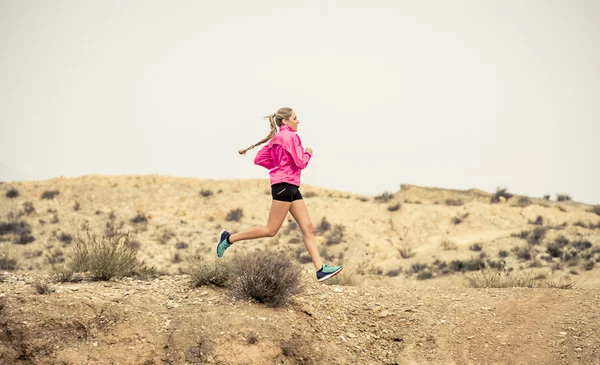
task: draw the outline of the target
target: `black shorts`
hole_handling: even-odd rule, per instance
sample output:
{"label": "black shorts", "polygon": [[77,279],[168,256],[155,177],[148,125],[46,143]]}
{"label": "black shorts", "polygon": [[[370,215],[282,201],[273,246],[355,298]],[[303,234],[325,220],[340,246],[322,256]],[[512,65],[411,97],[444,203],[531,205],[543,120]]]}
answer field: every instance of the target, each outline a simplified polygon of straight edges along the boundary
{"label": "black shorts", "polygon": [[303,199],[303,198],[299,190],[299,187],[288,183],[278,183],[271,186],[271,190],[272,196],[274,200],[290,202]]}

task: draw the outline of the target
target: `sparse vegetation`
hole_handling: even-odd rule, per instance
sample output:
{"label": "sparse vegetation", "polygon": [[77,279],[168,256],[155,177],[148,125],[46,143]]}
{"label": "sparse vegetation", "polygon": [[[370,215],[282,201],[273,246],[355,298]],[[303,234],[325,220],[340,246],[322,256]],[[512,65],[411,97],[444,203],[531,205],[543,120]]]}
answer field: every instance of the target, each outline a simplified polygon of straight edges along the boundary
{"label": "sparse vegetation", "polygon": [[508,193],[506,188],[497,188],[497,190],[495,194],[491,199],[491,203],[498,203],[502,200],[508,201],[513,195],[509,193]]}
{"label": "sparse vegetation", "polygon": [[232,293],[235,297],[242,298],[253,299],[259,302],[275,307],[281,306],[287,303],[291,296],[297,294],[302,291],[301,278],[301,267],[293,262],[288,256],[283,253],[278,251],[267,251],[257,252],[255,251],[251,253],[241,254],[235,257],[232,264],[233,272],[235,276],[235,280],[231,287]]}
{"label": "sparse vegetation", "polygon": [[9,244],[5,243],[0,253],[0,270],[14,271],[18,268],[18,264],[16,256],[14,256],[10,247]]}
{"label": "sparse vegetation", "polygon": [[600,215],[600,205],[597,205],[595,206],[589,210],[589,212],[594,213],[598,215]]}
{"label": "sparse vegetation", "polygon": [[407,259],[412,257],[416,255],[415,254],[412,250],[411,247],[406,244],[402,245],[398,250],[398,251],[400,255],[403,259]]}
{"label": "sparse vegetation", "polygon": [[213,195],[213,191],[208,189],[204,189],[200,191],[200,195],[203,197],[209,197]]}
{"label": "sparse vegetation", "polygon": [[498,256],[502,258],[505,258],[509,256],[509,252],[505,250],[499,250]]}
{"label": "sparse vegetation", "polygon": [[316,226],[315,232],[316,234],[321,235],[325,232],[329,230],[331,228],[331,224],[327,221],[326,217],[323,217],[321,221],[317,227]]}
{"label": "sparse vegetation", "polygon": [[46,191],[42,194],[41,199],[46,200],[51,200],[55,198],[55,196],[59,195],[59,191],[58,190],[54,190],[52,191]]}
{"label": "sparse vegetation", "polygon": [[72,242],[73,238],[70,234],[63,232],[61,232],[58,236],[59,241],[64,242],[62,243],[68,244]]}
{"label": "sparse vegetation", "polygon": [[462,215],[458,215],[454,217],[453,216],[452,223],[455,225],[457,225],[463,222],[463,220],[467,218],[469,215],[468,211],[467,213],[466,213]]}
{"label": "sparse vegetation", "polygon": [[482,251],[483,247],[483,245],[479,243],[474,243],[468,248],[472,251]]}
{"label": "sparse vegetation", "polygon": [[148,222],[148,219],[144,213],[138,212],[136,216],[135,217],[131,219],[131,222],[135,224],[146,223]]}
{"label": "sparse vegetation", "polygon": [[381,194],[374,197],[374,200],[379,203],[386,203],[395,197],[394,196],[392,193],[386,191]]}
{"label": "sparse vegetation", "polygon": [[19,191],[16,189],[12,188],[7,191],[6,190],[5,196],[8,198],[17,198],[19,195]]}
{"label": "sparse vegetation", "polygon": [[178,249],[186,249],[188,248],[188,244],[184,242],[180,241],[181,242],[177,242],[175,246],[177,250]]}
{"label": "sparse vegetation", "polygon": [[259,335],[254,332],[250,332],[246,337],[246,343],[251,345],[257,343],[259,338],[258,336]]}
{"label": "sparse vegetation", "polygon": [[430,279],[434,276],[433,275],[431,271],[423,271],[419,273],[418,273],[416,277],[417,280],[425,280]]}
{"label": "sparse vegetation", "polygon": [[225,218],[226,221],[232,221],[239,222],[243,216],[243,210],[239,208],[237,208],[228,212]]}
{"label": "sparse vegetation", "polygon": [[444,250],[456,250],[458,249],[457,245],[453,242],[448,240],[443,240],[440,245],[443,249]]}
{"label": "sparse vegetation", "polygon": [[28,216],[35,212],[35,208],[32,202],[31,202],[28,201],[23,203],[23,213]]}
{"label": "sparse vegetation", "polygon": [[42,295],[49,294],[52,290],[50,286],[46,281],[39,279],[35,281],[33,285],[35,290],[37,293]]}
{"label": "sparse vegetation", "polygon": [[325,243],[328,245],[333,245],[341,243],[343,240],[346,227],[340,224],[335,224],[333,228],[328,234],[326,237]]}
{"label": "sparse vegetation", "polygon": [[522,260],[530,260],[532,256],[531,255],[531,250],[529,247],[517,246],[512,249],[513,254],[519,259]]}
{"label": "sparse vegetation", "polygon": [[388,211],[392,212],[396,211],[400,209],[401,205],[400,203],[396,203],[398,204],[391,205],[387,207]]}
{"label": "sparse vegetation", "polygon": [[309,192],[306,192],[302,194],[304,198],[310,198],[317,197],[318,195],[318,194],[312,191],[307,191]]}
{"label": "sparse vegetation", "polygon": [[557,282],[546,279],[537,279],[538,276],[532,272],[528,271],[513,272],[505,271],[500,271],[488,269],[473,273],[469,273],[465,274],[466,284],[468,287],[477,288],[509,288],[514,287],[537,288],[547,288],[570,289],[574,287],[573,283],[569,281],[565,282]]}
{"label": "sparse vegetation", "polygon": [[515,206],[520,207],[526,207],[532,204],[531,200],[528,197],[520,196]]}
{"label": "sparse vegetation", "polygon": [[593,269],[594,265],[594,261],[589,260],[584,263],[584,266],[583,266],[586,271],[589,271]]}
{"label": "sparse vegetation", "polygon": [[80,209],[80,203],[76,201],[73,207],[74,211],[79,211]]}
{"label": "sparse vegetation", "polygon": [[464,204],[462,200],[458,199],[446,199],[445,202],[446,205],[449,206],[461,206]]}
{"label": "sparse vegetation", "polygon": [[529,221],[529,224],[536,225],[543,225],[543,221],[544,221],[542,216],[538,215],[535,221]]}
{"label": "sparse vegetation", "polygon": [[143,263],[139,263],[136,258],[137,250],[130,248],[129,243],[131,239],[130,234],[121,231],[114,227],[112,230],[113,234],[109,236],[104,233],[100,236],[92,234],[87,226],[83,236],[79,235],[73,242],[73,258],[67,268],[75,272],[88,272],[93,280],[109,280],[115,277],[130,276],[136,275],[136,270],[146,271],[147,269]]}
{"label": "sparse vegetation", "polygon": [[556,200],[560,202],[566,201],[570,201],[573,199],[567,194],[557,194]]}
{"label": "sparse vegetation", "polygon": [[199,257],[196,257],[190,260],[189,266],[186,271],[191,276],[191,286],[195,288],[203,286],[213,285],[219,287],[226,287],[229,283],[232,277],[232,271],[230,266],[227,261],[214,259],[210,260],[204,260]]}
{"label": "sparse vegetation", "polygon": [[485,261],[480,258],[472,258],[467,260],[455,260],[451,261],[449,265],[449,269],[455,272],[474,271],[480,270],[486,267]]}

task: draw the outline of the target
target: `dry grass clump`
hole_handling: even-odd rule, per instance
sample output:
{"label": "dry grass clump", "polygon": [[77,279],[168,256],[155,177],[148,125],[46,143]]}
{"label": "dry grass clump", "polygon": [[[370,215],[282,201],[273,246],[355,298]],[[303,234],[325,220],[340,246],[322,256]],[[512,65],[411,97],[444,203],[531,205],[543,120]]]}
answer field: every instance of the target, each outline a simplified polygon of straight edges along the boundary
{"label": "dry grass clump", "polygon": [[559,282],[548,279],[544,276],[537,275],[530,271],[523,271],[513,272],[487,269],[465,274],[466,286],[473,288],[510,288],[514,287],[535,288],[547,288],[570,289],[574,288],[574,283],[570,281]]}
{"label": "dry grass clump", "polygon": [[285,305],[292,296],[301,292],[302,288],[301,281],[301,267],[285,254],[278,251],[267,251],[256,251],[236,256],[232,261],[231,267],[235,278],[230,287],[233,295],[238,298],[252,299],[270,306],[277,307]]}

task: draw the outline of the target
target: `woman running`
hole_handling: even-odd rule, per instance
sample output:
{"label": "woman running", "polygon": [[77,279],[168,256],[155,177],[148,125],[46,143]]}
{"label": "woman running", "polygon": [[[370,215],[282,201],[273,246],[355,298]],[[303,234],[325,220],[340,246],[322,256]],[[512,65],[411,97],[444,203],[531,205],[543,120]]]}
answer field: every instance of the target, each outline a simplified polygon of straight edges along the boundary
{"label": "woman running", "polygon": [[290,108],[285,107],[279,109],[276,113],[266,117],[270,122],[271,130],[268,136],[259,142],[238,152],[243,155],[249,150],[268,141],[269,143],[259,150],[253,162],[270,170],[271,195],[273,199],[268,219],[266,226],[255,226],[237,233],[231,234],[225,230],[220,232],[216,248],[218,258],[223,257],[224,252],[234,243],[239,241],[267,237],[274,237],[279,230],[286,216],[289,211],[303,232],[303,241],[315,267],[317,280],[324,281],[336,275],[342,270],[342,266],[330,266],[322,262],[317,245],[314,232],[315,230],[299,189],[301,171],[308,165],[313,153],[311,148],[304,149],[297,133],[299,121],[294,111]]}

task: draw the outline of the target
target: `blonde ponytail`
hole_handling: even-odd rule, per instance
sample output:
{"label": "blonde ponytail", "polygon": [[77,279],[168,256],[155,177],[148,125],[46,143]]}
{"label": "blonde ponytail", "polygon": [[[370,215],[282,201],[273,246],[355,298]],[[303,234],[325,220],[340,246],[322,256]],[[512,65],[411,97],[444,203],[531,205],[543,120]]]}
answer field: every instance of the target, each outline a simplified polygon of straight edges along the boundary
{"label": "blonde ponytail", "polygon": [[283,125],[283,121],[288,119],[292,114],[292,109],[286,107],[278,109],[277,113],[264,117],[269,120],[271,129],[268,135],[260,141],[252,145],[245,149],[237,151],[240,155],[244,155],[247,151],[264,143],[270,140],[277,132],[277,126]]}

